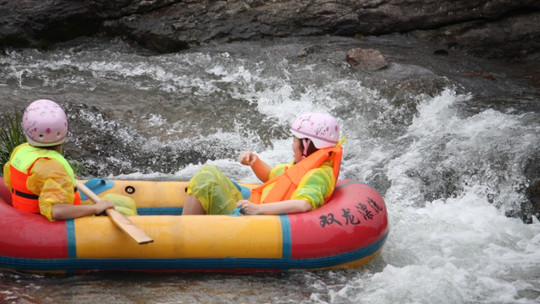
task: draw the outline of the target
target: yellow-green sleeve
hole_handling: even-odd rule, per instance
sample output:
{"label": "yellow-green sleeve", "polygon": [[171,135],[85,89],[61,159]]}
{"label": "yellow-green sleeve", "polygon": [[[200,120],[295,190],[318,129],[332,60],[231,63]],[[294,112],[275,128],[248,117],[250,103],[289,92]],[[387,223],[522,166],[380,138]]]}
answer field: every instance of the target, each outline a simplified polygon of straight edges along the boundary
{"label": "yellow-green sleeve", "polygon": [[302,199],[309,202],[312,206],[312,210],[316,209],[323,205],[326,199],[331,196],[335,188],[335,180],[332,167],[327,163],[319,168],[310,170],[302,179],[297,188],[291,195],[291,199]]}
{"label": "yellow-green sleeve", "polygon": [[5,165],[4,163],[3,171],[4,183],[9,190],[11,191],[11,175],[10,166],[10,162],[8,161]]}
{"label": "yellow-green sleeve", "polygon": [[71,178],[62,165],[56,160],[42,158],[37,160],[34,164],[29,174],[27,185],[28,190],[39,196],[39,203],[40,213],[51,221],[55,221],[52,218],[52,206],[55,204],[73,204],[74,198],[74,187]]}
{"label": "yellow-green sleeve", "polygon": [[275,177],[283,174],[287,168],[291,167],[293,164],[293,162],[289,163],[291,164],[279,164],[272,168],[269,175],[269,179],[271,179]]}

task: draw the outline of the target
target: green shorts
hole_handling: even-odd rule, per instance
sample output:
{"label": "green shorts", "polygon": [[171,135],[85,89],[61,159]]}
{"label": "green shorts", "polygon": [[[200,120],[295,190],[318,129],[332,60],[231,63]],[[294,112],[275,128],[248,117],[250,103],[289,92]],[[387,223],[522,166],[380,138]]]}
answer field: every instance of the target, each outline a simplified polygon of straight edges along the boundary
{"label": "green shorts", "polygon": [[227,176],[225,176],[217,167],[206,165],[199,170],[188,183],[187,193],[195,195],[200,202],[207,215],[214,214],[228,215],[233,213],[234,210],[238,201],[244,198],[238,189]]}

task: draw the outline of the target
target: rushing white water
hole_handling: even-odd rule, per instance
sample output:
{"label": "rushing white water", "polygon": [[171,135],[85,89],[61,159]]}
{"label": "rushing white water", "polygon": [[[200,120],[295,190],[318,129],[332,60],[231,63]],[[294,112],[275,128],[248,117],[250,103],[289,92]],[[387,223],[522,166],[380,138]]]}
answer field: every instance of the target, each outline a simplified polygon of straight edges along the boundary
{"label": "rushing white water", "polygon": [[[288,41],[263,46],[247,43],[225,47],[208,47],[177,54],[153,55],[127,51],[116,41],[109,45],[93,44],[44,52],[31,50],[7,52],[0,60],[4,109],[45,96],[71,106],[72,127],[80,133],[70,134],[71,152],[86,159],[85,164],[113,178],[156,179],[188,179],[205,163],[216,165],[231,177],[243,182],[256,182],[251,170],[236,163],[236,155],[244,149],[253,150],[270,163],[288,162],[292,156],[288,125],[299,112],[326,111],[338,116],[346,142],[341,177],[366,181],[380,190],[386,200],[390,218],[390,234],[381,254],[366,269],[241,276],[223,275],[93,275],[62,277],[0,273],[0,299],[7,303],[92,303],[114,299],[114,303],[228,303],[540,303],[540,222],[533,215],[531,225],[509,215],[518,213],[528,200],[523,191],[531,182],[525,173],[531,160],[538,160],[540,124],[536,110],[501,104],[487,104],[477,96],[488,94],[492,84],[481,83],[475,92],[427,67],[438,64],[436,60],[421,68],[412,53],[406,62],[395,59],[385,72],[371,74],[377,85],[365,85],[369,80],[349,68],[342,58],[333,57],[337,50],[356,43],[339,38],[334,49],[317,56],[297,57],[298,51],[313,41],[298,43]],[[427,75],[434,80],[434,86],[417,85],[411,80]],[[116,144],[99,146],[95,152],[85,152],[101,137]],[[400,41],[378,45],[391,51]],[[501,85],[512,80],[500,77]],[[535,94],[516,98],[538,98]],[[195,157],[176,160],[186,155]]]}

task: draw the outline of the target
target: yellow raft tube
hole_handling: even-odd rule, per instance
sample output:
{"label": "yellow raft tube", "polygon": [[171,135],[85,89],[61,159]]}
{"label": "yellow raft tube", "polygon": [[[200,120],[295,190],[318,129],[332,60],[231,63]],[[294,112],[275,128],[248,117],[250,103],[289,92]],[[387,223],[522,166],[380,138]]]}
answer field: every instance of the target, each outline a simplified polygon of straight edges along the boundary
{"label": "yellow raft tube", "polygon": [[[352,180],[340,180],[330,201],[319,209],[301,214],[245,216],[241,215],[215,215],[181,216],[187,182],[175,181],[149,181],[116,180],[103,182],[113,186],[100,192],[99,197],[112,192],[133,198],[137,205],[138,215],[128,218],[155,240],[151,243],[140,245],[118,228],[105,216],[88,217],[65,221],[49,222],[41,216],[16,210],[10,205],[11,197],[6,188],[0,189],[0,268],[31,272],[76,273],[98,271],[200,272],[235,272],[286,271],[296,269],[322,269],[348,267],[361,267],[373,259],[380,251],[388,235],[388,223],[386,206],[380,194],[368,185]],[[242,185],[249,188],[256,185]]]}

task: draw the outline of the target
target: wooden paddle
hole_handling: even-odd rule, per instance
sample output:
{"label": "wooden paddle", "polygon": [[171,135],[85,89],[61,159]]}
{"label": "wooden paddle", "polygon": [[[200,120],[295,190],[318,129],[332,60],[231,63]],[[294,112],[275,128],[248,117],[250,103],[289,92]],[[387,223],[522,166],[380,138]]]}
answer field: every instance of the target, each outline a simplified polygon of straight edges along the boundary
{"label": "wooden paddle", "polygon": [[[106,210],[106,213],[116,226],[122,230],[135,240],[139,244],[146,244],[155,241],[148,235],[139,227],[132,222],[125,216],[114,209],[111,208]],[[78,189],[89,198],[94,202],[97,202],[100,198],[82,182],[77,180],[76,183]]]}

